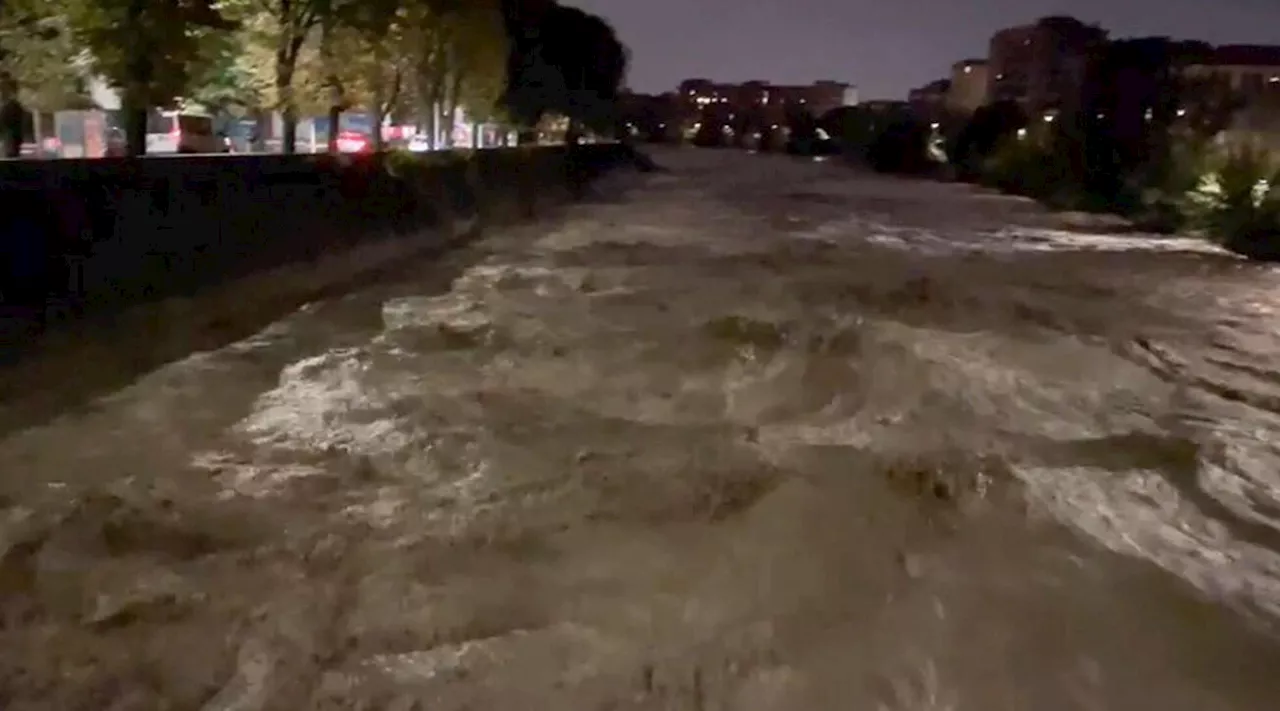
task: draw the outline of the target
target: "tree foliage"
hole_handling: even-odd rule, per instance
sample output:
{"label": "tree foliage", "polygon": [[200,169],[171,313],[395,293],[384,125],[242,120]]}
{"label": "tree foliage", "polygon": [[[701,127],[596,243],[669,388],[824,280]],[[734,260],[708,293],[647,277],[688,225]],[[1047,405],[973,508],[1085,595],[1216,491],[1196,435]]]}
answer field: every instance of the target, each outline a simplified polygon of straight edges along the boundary
{"label": "tree foliage", "polygon": [[617,101],[628,63],[627,52],[610,25],[597,16],[547,0],[502,0],[504,19],[511,42],[507,65],[507,84],[503,102],[515,120],[526,126],[534,125],[545,113],[560,113],[575,121],[599,130],[612,129],[618,120]]}
{"label": "tree foliage", "polygon": [[201,57],[201,41],[209,30],[224,31],[231,27],[210,5],[189,0],[69,0],[64,7],[71,32],[90,53],[92,68],[122,93],[122,101],[131,106],[169,106],[186,94],[194,66]]}
{"label": "tree foliage", "polygon": [[16,98],[25,106],[41,110],[47,110],[88,106],[85,94],[85,71],[88,58],[81,50],[72,34],[67,15],[58,12],[52,4],[38,0],[5,0],[0,6],[0,72],[11,78],[17,91]]}
{"label": "tree foliage", "polygon": [[193,103],[212,111],[239,115],[279,111],[285,123],[285,150],[291,148],[296,118],[303,113],[360,109],[378,117],[416,113],[420,121],[451,118],[455,107],[480,120],[511,119],[532,127],[543,115],[563,115],[580,124],[607,131],[617,119],[616,101],[627,63],[626,51],[610,26],[599,17],[546,0],[68,0],[57,4],[42,0],[3,0],[0,4],[0,103],[58,110],[82,105],[87,77],[98,75],[121,95],[132,151],[142,151],[146,110]]}

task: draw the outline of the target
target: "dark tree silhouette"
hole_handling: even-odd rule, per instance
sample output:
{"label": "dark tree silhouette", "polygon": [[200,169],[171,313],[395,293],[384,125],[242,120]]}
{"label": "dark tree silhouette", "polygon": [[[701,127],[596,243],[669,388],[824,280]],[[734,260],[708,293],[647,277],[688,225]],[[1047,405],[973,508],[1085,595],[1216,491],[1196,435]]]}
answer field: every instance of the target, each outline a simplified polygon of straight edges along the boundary
{"label": "dark tree silhouette", "polygon": [[513,118],[522,125],[533,126],[547,113],[557,113],[569,118],[576,132],[585,127],[602,132],[616,130],[619,122],[618,99],[627,66],[627,52],[611,26],[598,16],[548,0],[503,0],[503,12],[509,38],[508,81],[503,103]]}
{"label": "dark tree silhouette", "polygon": [[1069,122],[1078,133],[1064,149],[1080,157],[1076,179],[1088,193],[1117,204],[1137,198],[1130,194],[1134,175],[1166,160],[1172,148],[1175,126],[1189,110],[1190,130],[1208,137],[1225,127],[1236,107],[1230,92],[1215,91],[1214,84],[1185,79],[1185,65],[1203,62],[1213,49],[1201,42],[1174,41],[1164,37],[1148,37],[1112,41],[1091,60],[1086,72],[1078,118]]}
{"label": "dark tree silhouette", "polygon": [[886,128],[895,123],[912,117],[907,108],[879,110],[861,106],[846,106],[831,110],[818,119],[818,125],[838,143],[841,151],[846,157],[856,160],[866,159],[869,150],[876,139]]}
{"label": "dark tree silhouette", "polygon": [[977,109],[956,135],[948,149],[949,156],[963,177],[976,175],[981,169],[983,163],[1002,142],[1010,138],[1028,125],[1028,116],[1017,103],[1010,101],[999,101]]}
{"label": "dark tree silhouette", "polygon": [[867,153],[867,160],[872,169],[884,173],[922,174],[927,172],[933,165],[928,155],[928,149],[931,132],[928,123],[914,116],[903,116],[895,119],[878,134],[869,147]]}

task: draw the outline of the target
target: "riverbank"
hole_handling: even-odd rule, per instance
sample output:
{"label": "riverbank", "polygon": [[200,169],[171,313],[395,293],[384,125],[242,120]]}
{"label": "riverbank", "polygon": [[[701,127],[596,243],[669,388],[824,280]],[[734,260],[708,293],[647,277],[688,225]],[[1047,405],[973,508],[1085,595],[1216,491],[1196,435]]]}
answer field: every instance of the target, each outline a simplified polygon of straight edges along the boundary
{"label": "riverbank", "polygon": [[[275,265],[253,270],[254,253],[245,254],[247,273],[227,273],[189,291],[154,295],[144,302],[81,311],[76,318],[50,322],[47,329],[23,315],[9,321],[6,362],[0,364],[0,432],[10,431],[18,423],[48,419],[128,383],[140,374],[193,353],[212,351],[252,334],[304,305],[426,269],[439,272],[437,279],[445,284],[458,265],[437,258],[454,248],[494,230],[559,220],[561,209],[582,194],[582,187],[613,166],[615,156],[607,150],[594,151],[578,162],[572,177],[562,151],[531,157],[538,170],[503,174],[501,160],[519,158],[515,153],[470,164],[468,182],[457,182],[453,195],[469,199],[448,203],[454,212],[419,215],[417,222],[406,217],[401,224],[347,224],[351,234],[344,243],[325,242],[340,234],[339,224],[315,234],[317,253],[280,257]],[[398,180],[415,181],[426,201],[440,174],[429,162],[397,166]],[[302,222],[311,219],[295,212],[292,216]],[[92,368],[76,367],[91,362]]]}
{"label": "riverbank", "polygon": [[619,158],[616,145],[581,146],[570,155],[562,146],[425,155],[347,156],[198,156],[139,160],[115,159],[0,163],[0,232],[6,235],[0,255],[0,353],[19,349],[49,323],[116,312],[128,306],[178,295],[189,296],[218,284],[290,265],[334,258],[360,245],[403,239],[402,250],[437,247],[482,221],[534,215],[540,203],[564,200]]}

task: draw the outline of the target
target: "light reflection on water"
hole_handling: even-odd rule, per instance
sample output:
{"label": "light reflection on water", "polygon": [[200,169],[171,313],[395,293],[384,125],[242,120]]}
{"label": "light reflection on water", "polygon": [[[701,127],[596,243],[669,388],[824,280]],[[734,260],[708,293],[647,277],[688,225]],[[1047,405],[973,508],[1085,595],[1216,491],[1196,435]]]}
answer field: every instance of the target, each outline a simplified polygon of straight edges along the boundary
{"label": "light reflection on water", "polygon": [[[340,337],[343,323],[312,309],[273,327],[271,335],[175,364],[144,378],[89,413],[12,436],[0,446],[0,471],[23,472],[0,532],[6,619],[0,693],[16,709],[121,697],[144,709],[162,697],[186,709],[389,708],[414,698],[433,708],[637,708],[1125,709],[1263,709],[1277,697],[1275,647],[1264,631],[1280,603],[1280,469],[1277,464],[1275,276],[1191,243],[1064,231],[1022,204],[970,196],[953,187],[847,177],[829,164],[693,153],[670,157],[681,167],[621,202],[581,205],[559,229],[496,237],[447,292],[369,292],[383,325],[362,342]],[[74,673],[79,681],[37,693],[40,682]],[[289,333],[318,333],[300,350]]]}

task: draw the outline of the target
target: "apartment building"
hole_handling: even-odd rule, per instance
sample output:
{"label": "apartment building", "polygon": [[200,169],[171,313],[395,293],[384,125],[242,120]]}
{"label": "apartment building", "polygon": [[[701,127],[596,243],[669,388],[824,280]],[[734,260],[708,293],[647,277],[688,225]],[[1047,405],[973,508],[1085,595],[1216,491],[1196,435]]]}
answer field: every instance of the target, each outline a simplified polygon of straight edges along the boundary
{"label": "apartment building", "polygon": [[1098,26],[1086,24],[1071,17],[1057,16],[1043,18],[1032,24],[1004,29],[996,33],[990,41],[987,65],[987,98],[992,101],[1009,100],[1016,101],[1033,113],[1052,110],[1077,96],[1084,80],[1089,57],[1108,40],[1108,33]]}
{"label": "apartment building", "polygon": [[817,116],[836,108],[856,104],[858,100],[857,89],[851,84],[828,80],[818,81],[808,85],[779,85],[757,80],[734,84],[717,82],[700,78],[684,80],[679,86],[678,93],[688,105],[697,110],[721,108],[739,110],[754,110],[781,115],[790,109],[802,109]]}
{"label": "apartment building", "polygon": [[949,112],[960,114],[971,113],[988,102],[989,76],[989,65],[985,59],[966,59],[952,64],[949,86],[944,101]]}

